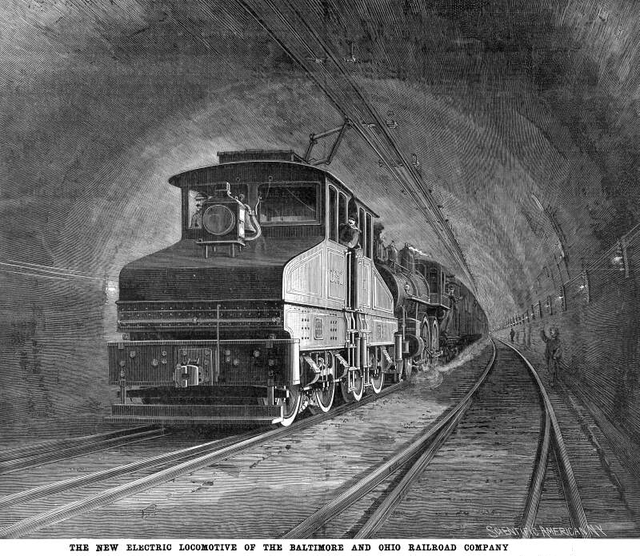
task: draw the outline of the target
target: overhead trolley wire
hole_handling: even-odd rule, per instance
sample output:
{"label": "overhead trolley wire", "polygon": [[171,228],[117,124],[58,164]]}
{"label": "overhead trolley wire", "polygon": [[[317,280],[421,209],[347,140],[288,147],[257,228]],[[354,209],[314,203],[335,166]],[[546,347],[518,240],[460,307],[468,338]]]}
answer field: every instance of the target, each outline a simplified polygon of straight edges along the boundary
{"label": "overhead trolley wire", "polygon": [[[252,7],[250,0],[238,0],[242,6],[278,44],[309,76],[319,87],[338,111],[352,126],[385,164],[395,180],[407,190],[446,249],[471,283],[471,289],[476,290],[475,280],[460,246],[453,232],[419,173],[401,152],[395,140],[387,130],[383,120],[366,98],[340,60],[322,38],[307,18],[302,17],[298,9],[288,0],[284,1],[285,9],[295,17],[295,23],[271,0],[263,0]],[[303,28],[318,46],[315,50],[307,38],[301,35],[299,28]],[[328,69],[329,61],[337,69],[337,76]],[[278,28],[285,28],[287,33],[277,33]],[[269,11],[256,11],[266,6]],[[276,19],[268,21],[269,16]]]}

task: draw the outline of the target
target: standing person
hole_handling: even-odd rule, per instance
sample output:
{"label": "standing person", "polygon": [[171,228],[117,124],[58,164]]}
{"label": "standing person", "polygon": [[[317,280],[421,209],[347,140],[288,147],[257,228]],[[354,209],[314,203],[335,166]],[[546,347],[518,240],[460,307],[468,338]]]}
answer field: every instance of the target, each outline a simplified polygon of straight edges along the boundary
{"label": "standing person", "polygon": [[549,336],[546,335],[544,328],[540,331],[541,338],[546,343],[545,356],[547,364],[547,368],[550,378],[550,385],[553,386],[558,379],[558,372],[560,363],[562,356],[562,345],[559,336],[559,330],[555,327],[550,327],[549,332]]}
{"label": "standing person", "polygon": [[510,333],[510,338],[512,343],[513,343],[515,335],[515,332],[513,328],[511,328]]}

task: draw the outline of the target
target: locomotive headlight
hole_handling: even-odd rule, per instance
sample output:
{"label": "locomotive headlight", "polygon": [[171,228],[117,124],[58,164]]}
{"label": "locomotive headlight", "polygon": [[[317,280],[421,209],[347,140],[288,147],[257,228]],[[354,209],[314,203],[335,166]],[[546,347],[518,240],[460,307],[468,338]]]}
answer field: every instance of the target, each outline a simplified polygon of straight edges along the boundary
{"label": "locomotive headlight", "polygon": [[234,358],[232,364],[235,367],[239,366],[240,362],[241,361],[237,358]]}
{"label": "locomotive headlight", "polygon": [[213,235],[220,236],[229,233],[234,227],[236,223],[236,218],[233,212],[227,206],[218,204],[210,206],[205,210],[202,219],[203,226],[207,232]]}
{"label": "locomotive headlight", "polygon": [[253,351],[253,357],[255,358],[259,358],[260,356],[260,351],[257,349]]}

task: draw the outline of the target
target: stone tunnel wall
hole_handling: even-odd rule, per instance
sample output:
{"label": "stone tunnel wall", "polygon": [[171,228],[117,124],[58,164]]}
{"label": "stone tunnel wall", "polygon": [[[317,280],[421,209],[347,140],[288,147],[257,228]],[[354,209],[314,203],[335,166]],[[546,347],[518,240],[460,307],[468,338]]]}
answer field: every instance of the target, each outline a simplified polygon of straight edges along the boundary
{"label": "stone tunnel wall", "polygon": [[640,379],[639,365],[640,345],[640,237],[628,234],[627,269],[619,256],[623,253],[615,245],[600,257],[585,266],[585,271],[565,282],[554,290],[541,291],[541,302],[530,307],[527,316],[519,315],[515,324],[500,329],[495,336],[507,340],[512,327],[515,332],[514,343],[542,355],[546,347],[539,331],[555,326],[559,329],[563,350],[563,359],[561,367],[561,381],[572,390],[591,411],[603,415],[617,428],[636,442],[640,442],[640,398],[638,390]]}

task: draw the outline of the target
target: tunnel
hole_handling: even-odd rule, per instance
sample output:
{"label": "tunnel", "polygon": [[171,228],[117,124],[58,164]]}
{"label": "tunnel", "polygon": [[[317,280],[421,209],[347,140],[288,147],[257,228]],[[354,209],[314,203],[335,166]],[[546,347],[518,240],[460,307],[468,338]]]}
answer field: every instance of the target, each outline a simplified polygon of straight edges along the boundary
{"label": "tunnel", "polygon": [[324,137],[313,146],[313,159],[344,182],[379,215],[386,241],[411,245],[448,268],[474,295],[486,313],[492,334],[542,357],[545,347],[541,332],[557,328],[564,347],[562,382],[612,437],[632,451],[640,438],[639,358],[640,194],[639,181],[640,50],[640,5],[620,0],[401,0],[349,1],[165,0],[11,0],[0,7],[0,95],[2,124],[0,254],[1,435],[8,439],[45,437],[65,431],[92,432],[108,413],[114,391],[107,383],[106,342],[116,340],[116,304],[119,272],[125,264],[173,244],[180,239],[180,195],[167,181],[172,175],[218,163],[217,153],[245,149],[285,149],[305,154],[312,134],[344,128],[340,143]]}

